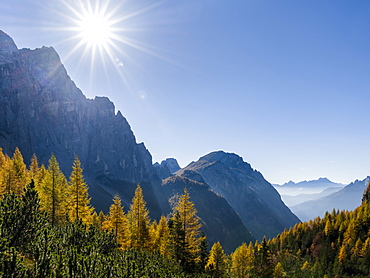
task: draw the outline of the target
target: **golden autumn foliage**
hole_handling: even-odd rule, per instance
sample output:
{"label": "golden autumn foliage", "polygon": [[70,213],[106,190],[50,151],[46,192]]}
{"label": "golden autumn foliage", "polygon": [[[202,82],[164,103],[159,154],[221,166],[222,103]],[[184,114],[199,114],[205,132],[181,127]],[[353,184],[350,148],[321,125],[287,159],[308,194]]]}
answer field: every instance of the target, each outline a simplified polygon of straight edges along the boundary
{"label": "golden autumn foliage", "polygon": [[[49,161],[48,169],[43,175],[42,180],[37,187],[39,193],[41,205],[42,210],[48,212],[49,218],[52,225],[58,224],[66,221],[67,207],[67,181],[64,175],[61,171],[58,163],[55,156],[53,154]],[[37,173],[40,173],[36,169],[34,163],[32,171],[35,172],[35,177],[37,177]]]}
{"label": "golden autumn foliage", "polygon": [[197,211],[194,204],[190,199],[190,195],[185,187],[183,194],[179,197],[178,201],[173,210],[173,215],[178,215],[180,223],[184,233],[184,237],[186,248],[187,250],[194,259],[197,260],[199,255],[201,238],[200,235],[201,224],[197,215]]}
{"label": "golden autumn foliage", "polygon": [[142,250],[149,250],[151,247],[151,237],[149,229],[150,225],[149,211],[146,207],[146,203],[144,199],[143,193],[140,185],[137,185],[133,199],[127,216],[128,220],[128,239],[130,248]]}
{"label": "golden autumn foliage", "polygon": [[82,172],[83,172],[79,158],[76,155],[72,168],[72,172],[70,176],[68,190],[68,214],[71,221],[74,221],[81,218],[85,223],[91,223],[92,219],[92,216],[94,209],[90,204],[90,199],[88,193],[88,187],[84,179]]}
{"label": "golden autumn foliage", "polygon": [[121,200],[118,195],[114,196],[113,203],[110,207],[109,212],[106,219],[102,224],[103,229],[109,230],[113,231],[116,237],[118,243],[121,249],[125,250],[129,248],[128,234],[128,230],[127,217],[124,212],[121,202]]}

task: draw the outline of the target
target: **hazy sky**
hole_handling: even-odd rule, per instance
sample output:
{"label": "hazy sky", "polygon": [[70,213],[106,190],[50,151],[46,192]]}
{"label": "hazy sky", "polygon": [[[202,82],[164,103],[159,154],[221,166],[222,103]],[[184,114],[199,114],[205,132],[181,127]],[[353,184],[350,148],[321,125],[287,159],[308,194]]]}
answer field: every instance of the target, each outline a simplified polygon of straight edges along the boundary
{"label": "hazy sky", "polygon": [[[74,1],[48,0],[0,0],[0,29],[12,36],[19,48],[33,48],[52,45],[59,54],[70,76],[87,97],[92,98],[96,95],[108,96],[129,122],[139,143],[143,141],[153,156],[153,162],[175,156],[182,167],[215,149],[238,153],[272,183],[283,183],[289,180],[299,181],[327,177],[336,182],[348,183],[356,179],[364,179],[370,172],[370,1],[312,0],[301,1],[293,0],[171,0],[165,1],[143,0],[110,0],[106,14],[110,14],[114,45],[106,51],[92,53],[91,48],[85,49],[75,30],[77,15],[83,9]],[[98,2],[101,8],[106,1],[91,1],[93,7]]]}

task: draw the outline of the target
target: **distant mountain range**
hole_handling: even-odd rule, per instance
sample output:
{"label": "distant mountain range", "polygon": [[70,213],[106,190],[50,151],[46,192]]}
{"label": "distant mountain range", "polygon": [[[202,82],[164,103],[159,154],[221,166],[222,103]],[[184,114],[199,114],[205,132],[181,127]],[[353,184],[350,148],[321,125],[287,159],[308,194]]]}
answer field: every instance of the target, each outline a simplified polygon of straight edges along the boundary
{"label": "distant mountain range", "polygon": [[325,189],[319,193],[307,194],[301,194],[293,196],[289,195],[281,195],[281,197],[285,204],[289,207],[295,206],[305,202],[308,201],[316,200],[329,195],[338,191],[342,189],[344,187],[331,187],[326,189]]}
{"label": "distant mountain range", "polygon": [[293,196],[301,194],[313,194],[320,193],[324,190],[329,188],[344,187],[344,185],[339,183],[335,183],[326,178],[320,178],[316,180],[304,181],[303,181],[296,183],[292,181],[290,181],[282,185],[280,185],[274,184],[275,187],[281,195],[288,195]]}
{"label": "distant mountain range", "polygon": [[126,210],[129,206],[137,184],[141,184],[151,217],[155,219],[170,212],[171,199],[182,192],[183,188],[188,188],[192,200],[195,204],[204,225],[204,229],[211,244],[216,241],[220,241],[226,252],[230,252],[243,242],[259,239],[264,235],[271,237],[300,221],[281,200],[279,195],[270,183],[263,178],[262,174],[256,171],[238,155],[220,151],[209,154],[181,170],[174,158],[153,165],[151,155],[143,143],[137,143],[129,124],[119,110],[116,114],[114,105],[107,97],[97,97],[88,100],[70,78],[57,53],[52,47],[44,47],[34,50],[17,48],[12,38],[0,30],[0,146],[6,154],[11,155],[18,146],[28,164],[34,152],[42,164],[46,166],[51,155],[55,155],[65,176],[69,176],[75,155],[80,158],[94,208],[107,212],[115,193],[119,194]]}
{"label": "distant mountain range", "polygon": [[302,220],[300,221],[306,221],[310,219],[313,219],[318,216],[323,217],[326,211],[330,212],[334,209],[338,210],[353,210],[360,205],[364,191],[369,183],[370,177],[365,178],[367,179],[361,180],[357,180],[346,186],[338,191],[328,195],[315,200],[310,200],[294,206],[290,207],[293,212]]}

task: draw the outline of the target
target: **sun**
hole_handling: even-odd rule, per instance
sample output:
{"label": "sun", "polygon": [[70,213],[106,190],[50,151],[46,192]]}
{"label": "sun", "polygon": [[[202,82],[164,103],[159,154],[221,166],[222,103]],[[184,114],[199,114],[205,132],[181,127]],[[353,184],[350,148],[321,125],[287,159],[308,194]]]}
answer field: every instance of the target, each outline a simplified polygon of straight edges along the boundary
{"label": "sun", "polygon": [[90,13],[83,15],[78,23],[77,31],[78,31],[81,38],[82,42],[92,47],[103,47],[108,45],[113,37],[113,31],[111,26],[112,24],[109,20],[109,18],[103,14],[95,13]]}
{"label": "sun", "polygon": [[[142,20],[142,15],[155,9],[162,5],[166,0],[158,1],[154,1],[148,5],[140,5],[136,8],[130,7],[128,1],[118,0],[61,0],[61,9],[53,10],[61,19],[62,24],[57,26],[55,30],[59,30],[64,32],[65,36],[58,44],[68,48],[67,54],[62,58],[66,62],[72,61],[77,68],[84,68],[84,71],[76,70],[77,74],[83,75],[90,74],[88,78],[91,88],[93,88],[93,83],[103,75],[109,79],[113,75],[109,72],[114,68],[124,83],[131,91],[135,91],[132,86],[130,81],[127,77],[128,73],[127,69],[132,66],[140,69],[140,65],[136,62],[134,54],[142,53],[167,61],[169,60],[159,53],[163,49],[141,42],[143,32],[147,32],[146,26]],[[148,26],[148,30],[153,27]]]}
{"label": "sun", "polygon": [[111,6],[110,0],[103,1],[83,0],[73,0],[75,1],[62,0],[62,2],[69,11],[64,17],[68,20],[70,26],[65,29],[71,31],[75,34],[69,39],[78,42],[72,52],[76,51],[80,48],[85,48],[84,54],[87,54],[90,50],[95,54],[97,49],[99,53],[108,52],[116,46],[117,38],[119,38],[118,34],[121,30],[115,26],[123,20],[116,15],[119,6],[112,8]]}

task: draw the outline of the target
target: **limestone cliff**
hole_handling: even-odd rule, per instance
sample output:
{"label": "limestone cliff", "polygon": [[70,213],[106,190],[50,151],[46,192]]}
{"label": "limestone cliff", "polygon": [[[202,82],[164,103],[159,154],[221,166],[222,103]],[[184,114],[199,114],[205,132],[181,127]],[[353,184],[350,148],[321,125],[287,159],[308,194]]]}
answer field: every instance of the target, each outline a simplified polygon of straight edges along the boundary
{"label": "limestone cliff", "polygon": [[[98,208],[108,207],[115,192],[131,192],[137,183],[149,183],[153,169],[151,156],[143,143],[137,144],[133,133],[127,121],[120,112],[115,112],[114,104],[107,97],[95,97],[95,99],[87,99],[70,78],[60,60],[59,56],[51,46],[33,50],[25,49],[18,50],[12,39],[1,30],[0,35],[0,109],[1,113],[0,122],[0,145],[7,154],[11,155],[16,147],[20,149],[27,163],[35,152],[41,163],[46,165],[52,153],[56,156],[63,172],[68,176],[70,172],[74,156],[78,155],[83,165],[85,176],[92,188],[91,193],[99,192],[100,201],[93,199]],[[159,211],[155,198],[148,203]],[[117,185],[114,189],[104,186],[112,183]],[[131,196],[126,198],[126,206],[130,200]],[[149,185],[148,190],[153,193]]]}

